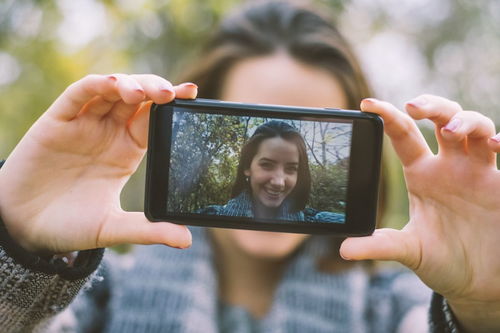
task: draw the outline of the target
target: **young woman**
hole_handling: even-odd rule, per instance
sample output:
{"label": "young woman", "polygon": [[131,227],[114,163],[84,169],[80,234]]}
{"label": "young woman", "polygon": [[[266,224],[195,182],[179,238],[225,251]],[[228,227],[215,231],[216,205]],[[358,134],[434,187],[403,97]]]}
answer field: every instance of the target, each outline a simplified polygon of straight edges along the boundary
{"label": "young woman", "polygon": [[321,212],[312,208],[306,208],[311,190],[311,178],[305,140],[297,129],[284,121],[273,120],[260,125],[242,148],[235,181],[232,191],[232,199],[223,206],[213,205],[199,211],[202,214],[232,216],[240,216],[263,219],[280,219],[292,221],[321,222],[333,222],[342,223],[345,219],[344,214],[329,212]]}
{"label": "young woman", "polygon": [[[119,203],[119,192],[142,158],[146,149],[148,112],[151,102],[165,103],[177,98],[195,98],[196,86],[190,83],[174,86],[156,75],[91,75],[71,85],[25,135],[0,170],[0,213],[5,227],[0,233],[0,326],[3,332],[72,330],[83,332],[234,332],[253,331],[280,332],[408,332],[428,329],[426,315],[430,293],[416,276],[435,292],[431,307],[430,329],[441,332],[457,330],[485,332],[500,331],[500,265],[498,257],[500,197],[493,195],[500,185],[500,176],[495,163],[495,151],[500,151],[500,144],[491,121],[477,112],[463,111],[457,103],[427,94],[406,103],[407,116],[387,102],[364,98],[361,109],[379,114],[385,121],[386,130],[403,165],[410,199],[410,220],[403,230],[378,229],[372,236],[344,240],[340,252],[344,258],[352,260],[368,259],[397,260],[416,273],[373,271],[353,262],[350,266],[336,254],[331,254],[331,239],[313,236],[224,229],[207,230],[164,223],[149,223],[142,213],[123,212]],[[212,73],[198,78],[201,95],[235,101],[325,107],[351,107],[369,94],[360,71],[345,42],[329,22],[311,10],[286,2],[257,3],[224,21],[196,73]],[[120,243],[157,244],[186,248],[192,244],[192,249],[181,251],[164,246],[137,247],[130,257],[114,258],[94,274],[101,260],[102,248]],[[416,119],[432,119],[441,150],[434,156],[410,116]],[[90,287],[77,294],[85,283]],[[79,251],[76,260],[70,252]],[[328,255],[325,266],[321,259]]]}

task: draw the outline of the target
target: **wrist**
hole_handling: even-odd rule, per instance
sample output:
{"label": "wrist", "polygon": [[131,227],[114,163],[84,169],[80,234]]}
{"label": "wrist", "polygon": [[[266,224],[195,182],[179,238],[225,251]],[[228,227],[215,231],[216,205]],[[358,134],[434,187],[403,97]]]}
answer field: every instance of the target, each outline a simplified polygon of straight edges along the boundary
{"label": "wrist", "polygon": [[475,332],[479,333],[484,332],[500,332],[500,300],[492,302],[474,301],[459,302],[459,301],[447,301],[456,319],[465,332]]}

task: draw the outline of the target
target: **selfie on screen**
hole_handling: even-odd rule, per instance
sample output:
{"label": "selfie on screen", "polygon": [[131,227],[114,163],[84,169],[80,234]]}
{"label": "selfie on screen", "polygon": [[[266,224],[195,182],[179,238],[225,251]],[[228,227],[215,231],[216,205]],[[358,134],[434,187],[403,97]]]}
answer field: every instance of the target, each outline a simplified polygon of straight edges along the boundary
{"label": "selfie on screen", "polygon": [[199,114],[184,112],[174,112],[172,128],[171,161],[169,172],[169,182],[168,211],[174,213],[189,213],[309,222],[324,222],[343,223],[345,219],[345,207],[352,125],[344,122],[309,121],[265,118],[245,116],[226,116],[215,114]]}

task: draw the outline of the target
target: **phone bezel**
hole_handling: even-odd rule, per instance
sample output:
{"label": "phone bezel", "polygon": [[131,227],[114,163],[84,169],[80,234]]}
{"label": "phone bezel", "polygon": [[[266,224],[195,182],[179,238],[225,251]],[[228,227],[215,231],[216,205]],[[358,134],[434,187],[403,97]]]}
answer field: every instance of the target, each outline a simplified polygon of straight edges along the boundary
{"label": "phone bezel", "polygon": [[[154,104],[151,108],[147,160],[145,200],[145,215],[151,222],[166,221],[188,225],[300,233],[316,234],[321,233],[335,234],[345,236],[368,235],[372,233],[375,227],[383,135],[383,120],[374,114],[357,111],[328,108],[312,108],[257,104],[249,104],[203,99],[186,100],[176,99],[170,103],[159,105]],[[320,120],[324,119],[351,120],[353,125],[348,186],[345,215],[346,223],[310,222],[297,222],[281,220],[271,221],[252,218],[191,214],[168,214],[166,210],[168,191],[168,175],[170,156],[172,117],[174,108],[188,109],[197,112],[223,114],[257,116],[285,119]]]}

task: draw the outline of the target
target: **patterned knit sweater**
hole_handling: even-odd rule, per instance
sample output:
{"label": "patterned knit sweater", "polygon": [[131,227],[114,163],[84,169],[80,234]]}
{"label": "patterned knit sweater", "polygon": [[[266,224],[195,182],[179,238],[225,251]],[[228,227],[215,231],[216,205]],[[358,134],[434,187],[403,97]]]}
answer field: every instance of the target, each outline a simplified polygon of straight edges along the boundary
{"label": "patterned knit sweater", "polygon": [[81,251],[73,267],[68,267],[60,260],[39,257],[25,251],[11,239],[1,222],[0,233],[0,333],[21,332],[198,332],[386,332],[457,332],[453,317],[442,297],[435,295],[431,304],[430,323],[426,320],[431,292],[409,271],[384,271],[369,273],[361,264],[341,273],[331,274],[317,271],[317,259],[329,252],[330,239],[323,236],[313,236],[302,246],[288,266],[274,296],[274,302],[268,314],[260,320],[244,321],[242,316],[234,316],[235,311],[223,311],[218,296],[218,284],[211,244],[208,234],[204,228],[193,228],[193,246],[187,250],[179,250],[161,246],[136,246],[131,254],[119,256],[108,253],[106,261],[101,264],[102,250]]}
{"label": "patterned knit sweater", "polygon": [[[345,215],[339,213],[324,211],[319,211],[313,208],[308,207],[303,210],[297,211],[293,211],[291,208],[291,203],[289,200],[285,200],[279,207],[279,211],[276,218],[278,219],[292,221],[316,222],[329,223],[345,223]],[[234,198],[230,199],[225,205],[211,205],[198,211],[198,213],[203,214],[225,216],[245,217],[254,218],[254,211],[251,196],[247,191],[244,191]]]}

